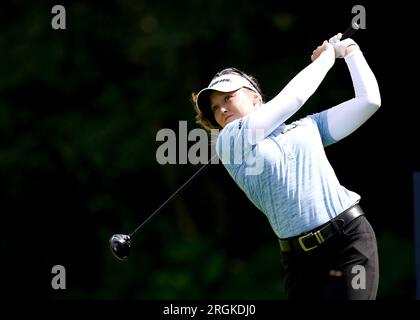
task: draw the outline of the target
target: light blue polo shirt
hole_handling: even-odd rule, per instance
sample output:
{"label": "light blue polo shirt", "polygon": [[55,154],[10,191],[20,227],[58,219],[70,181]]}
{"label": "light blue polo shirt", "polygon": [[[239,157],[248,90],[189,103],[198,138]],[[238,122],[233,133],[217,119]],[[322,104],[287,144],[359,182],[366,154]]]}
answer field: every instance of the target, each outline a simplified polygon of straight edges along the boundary
{"label": "light blue polo shirt", "polygon": [[261,210],[267,217],[274,231],[279,238],[286,238],[298,235],[320,226],[351,206],[359,202],[360,196],[354,192],[348,190],[340,184],[333,169],[326,156],[324,147],[335,142],[328,131],[327,110],[316,114],[313,114],[287,125],[282,124],[264,139],[252,146],[248,141],[248,116],[231,122],[222,129],[216,141],[216,151],[223,164],[231,176],[257,208]]}

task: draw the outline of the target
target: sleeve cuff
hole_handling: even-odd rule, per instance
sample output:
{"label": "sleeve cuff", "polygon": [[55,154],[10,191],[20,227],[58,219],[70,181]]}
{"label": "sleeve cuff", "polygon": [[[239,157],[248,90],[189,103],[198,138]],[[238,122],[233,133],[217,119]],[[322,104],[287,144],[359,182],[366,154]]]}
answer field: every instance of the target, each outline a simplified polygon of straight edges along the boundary
{"label": "sleeve cuff", "polygon": [[357,50],[355,50],[350,53],[345,57],[344,56],[344,60],[347,62],[350,59],[355,55],[363,55],[362,51],[359,49]]}

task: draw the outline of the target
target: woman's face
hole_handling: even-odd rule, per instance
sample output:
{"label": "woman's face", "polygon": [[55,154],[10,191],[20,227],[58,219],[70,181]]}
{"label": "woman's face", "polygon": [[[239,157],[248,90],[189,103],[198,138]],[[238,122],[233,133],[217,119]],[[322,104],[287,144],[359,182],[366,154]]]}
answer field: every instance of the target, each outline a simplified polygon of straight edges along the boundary
{"label": "woman's face", "polygon": [[210,105],[215,117],[216,122],[223,128],[227,124],[232,121],[243,117],[247,115],[251,112],[255,110],[256,103],[255,94],[249,90],[242,88],[235,91],[226,93],[217,91],[212,92],[210,95]]}

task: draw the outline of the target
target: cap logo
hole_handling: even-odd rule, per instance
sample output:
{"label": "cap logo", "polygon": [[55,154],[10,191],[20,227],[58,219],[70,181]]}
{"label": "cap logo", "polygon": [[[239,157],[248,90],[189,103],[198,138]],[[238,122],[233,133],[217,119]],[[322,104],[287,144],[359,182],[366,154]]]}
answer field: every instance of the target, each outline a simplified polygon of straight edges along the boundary
{"label": "cap logo", "polygon": [[232,82],[231,79],[221,79],[217,81],[216,81],[209,86],[210,88],[214,86],[219,83],[224,82]]}

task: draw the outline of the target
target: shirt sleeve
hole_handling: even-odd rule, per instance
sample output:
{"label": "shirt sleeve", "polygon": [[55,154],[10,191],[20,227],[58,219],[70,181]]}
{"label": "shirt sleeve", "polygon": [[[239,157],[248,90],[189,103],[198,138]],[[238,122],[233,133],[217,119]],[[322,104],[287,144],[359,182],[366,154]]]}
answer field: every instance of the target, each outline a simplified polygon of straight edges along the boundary
{"label": "shirt sleeve", "polygon": [[328,110],[326,110],[321,112],[310,115],[308,117],[313,120],[316,124],[318,128],[319,134],[320,134],[323,146],[325,147],[334,143],[337,142],[332,136],[329,129],[328,122]]}

